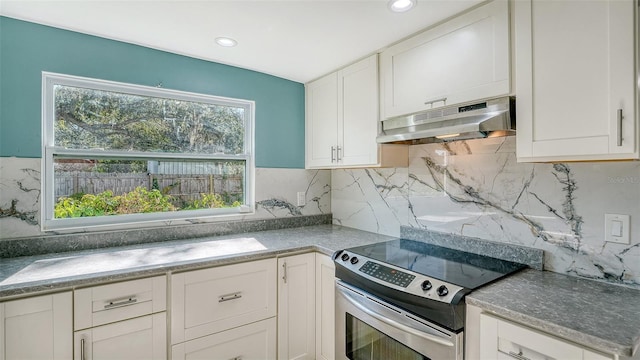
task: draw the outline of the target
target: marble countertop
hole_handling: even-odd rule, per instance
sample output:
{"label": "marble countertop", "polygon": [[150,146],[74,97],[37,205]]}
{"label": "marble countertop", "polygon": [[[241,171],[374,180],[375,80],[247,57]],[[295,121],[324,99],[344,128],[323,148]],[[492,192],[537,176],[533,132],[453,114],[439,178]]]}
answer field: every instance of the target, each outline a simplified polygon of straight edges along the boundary
{"label": "marble countertop", "polygon": [[466,297],[466,302],[497,315],[591,348],[610,353],[626,356],[636,355],[640,342],[640,290],[596,281],[573,277],[551,272],[528,269],[475,291]]}
{"label": "marble countertop", "polygon": [[[0,301],[36,294],[60,291],[106,282],[117,281],[181,271],[312,251],[316,251],[329,255],[339,249],[395,239],[393,237],[332,225],[309,226],[180,240],[43,255],[0,259]],[[509,319],[595,349],[625,356],[635,354],[640,344],[640,290],[532,269],[527,269],[467,295],[467,303]],[[415,234],[415,239],[440,245],[438,234]],[[500,249],[494,249],[485,254],[490,256]]]}
{"label": "marble countertop", "polygon": [[318,251],[329,255],[339,249],[393,239],[393,237],[332,225],[311,226],[274,230],[146,244],[53,254],[0,259],[0,300],[44,292],[59,291],[92,284],[164,274],[169,271],[174,272],[271,257],[305,251]]}

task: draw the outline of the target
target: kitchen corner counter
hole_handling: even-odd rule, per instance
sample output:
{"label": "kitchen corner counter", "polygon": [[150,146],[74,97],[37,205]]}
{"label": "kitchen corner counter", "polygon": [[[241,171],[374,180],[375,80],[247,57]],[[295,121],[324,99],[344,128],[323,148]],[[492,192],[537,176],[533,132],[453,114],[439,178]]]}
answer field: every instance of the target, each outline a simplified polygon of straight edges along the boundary
{"label": "kitchen corner counter", "polygon": [[130,279],[240,262],[310,251],[317,251],[329,255],[340,249],[393,239],[393,237],[332,225],[311,226],[190,239],[84,251],[0,259],[0,301],[39,293],[59,291],[100,283]]}
{"label": "kitchen corner counter", "polygon": [[466,297],[466,303],[502,317],[579,344],[602,351],[629,357],[637,353],[640,342],[640,290],[550,272],[528,269],[475,291]]}

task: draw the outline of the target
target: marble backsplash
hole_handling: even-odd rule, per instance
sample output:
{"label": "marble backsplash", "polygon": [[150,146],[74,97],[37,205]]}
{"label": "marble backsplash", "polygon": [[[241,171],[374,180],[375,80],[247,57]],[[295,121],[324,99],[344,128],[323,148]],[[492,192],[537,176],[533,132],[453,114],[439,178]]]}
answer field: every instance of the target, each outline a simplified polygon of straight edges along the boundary
{"label": "marble backsplash", "polygon": [[[330,214],[331,210],[330,195],[330,172],[325,170],[284,169],[271,168],[257,168],[255,185],[256,197],[256,209],[255,214],[219,217],[215,222],[237,220],[253,220],[294,217],[296,216]],[[57,234],[53,232],[42,233],[40,227],[40,205],[41,193],[40,172],[41,160],[30,158],[0,158],[0,241],[10,239]],[[201,224],[212,220],[199,219],[163,222],[155,226]],[[306,204],[302,206],[297,206],[297,192],[305,192]],[[83,232],[87,229],[80,229],[73,232]]]}
{"label": "marble backsplash", "polygon": [[[332,171],[331,180],[332,188],[331,199],[334,224],[398,237],[401,225],[537,248],[545,251],[545,269],[556,272],[640,286],[640,162],[548,163],[517,163],[515,153],[515,137],[504,137],[439,144],[417,145],[410,147],[410,163],[408,168],[376,169],[348,169]],[[604,242],[604,213],[631,215],[631,245]]]}

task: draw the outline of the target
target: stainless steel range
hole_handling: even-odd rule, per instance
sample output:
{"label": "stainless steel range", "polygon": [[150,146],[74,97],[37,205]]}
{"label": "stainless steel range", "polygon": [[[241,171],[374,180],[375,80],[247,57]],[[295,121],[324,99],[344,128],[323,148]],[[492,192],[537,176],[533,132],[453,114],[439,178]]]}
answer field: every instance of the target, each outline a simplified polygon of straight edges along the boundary
{"label": "stainless steel range", "polygon": [[401,359],[463,359],[465,309],[464,297],[471,291],[507,275],[523,269],[525,265],[460,251],[411,240],[400,239],[387,242],[351,248],[336,252],[333,257],[336,265],[336,333],[336,359],[364,360]]}

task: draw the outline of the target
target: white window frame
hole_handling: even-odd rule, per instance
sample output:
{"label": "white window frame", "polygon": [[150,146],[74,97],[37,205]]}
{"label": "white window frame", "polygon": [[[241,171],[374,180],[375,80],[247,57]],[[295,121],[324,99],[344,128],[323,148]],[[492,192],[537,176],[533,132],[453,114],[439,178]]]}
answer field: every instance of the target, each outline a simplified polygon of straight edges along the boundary
{"label": "white window frame", "polygon": [[[255,154],[254,143],[255,101],[235,99],[167,89],[53,73],[49,72],[42,72],[42,164],[41,227],[42,231],[82,228],[102,227],[107,226],[115,228],[133,224],[153,222],[164,222],[175,220],[187,220],[253,213],[255,208]],[[54,128],[55,114],[54,85],[60,85],[138,95],[245,108],[245,132],[244,137],[245,153],[236,155],[214,154],[202,154],[116,151],[68,149],[54,146]],[[55,201],[53,160],[55,155],[62,156],[83,156],[89,158],[104,158],[128,160],[142,159],[153,160],[245,160],[244,188],[244,205],[234,208],[200,209],[150,213],[55,219],[54,214]]]}

